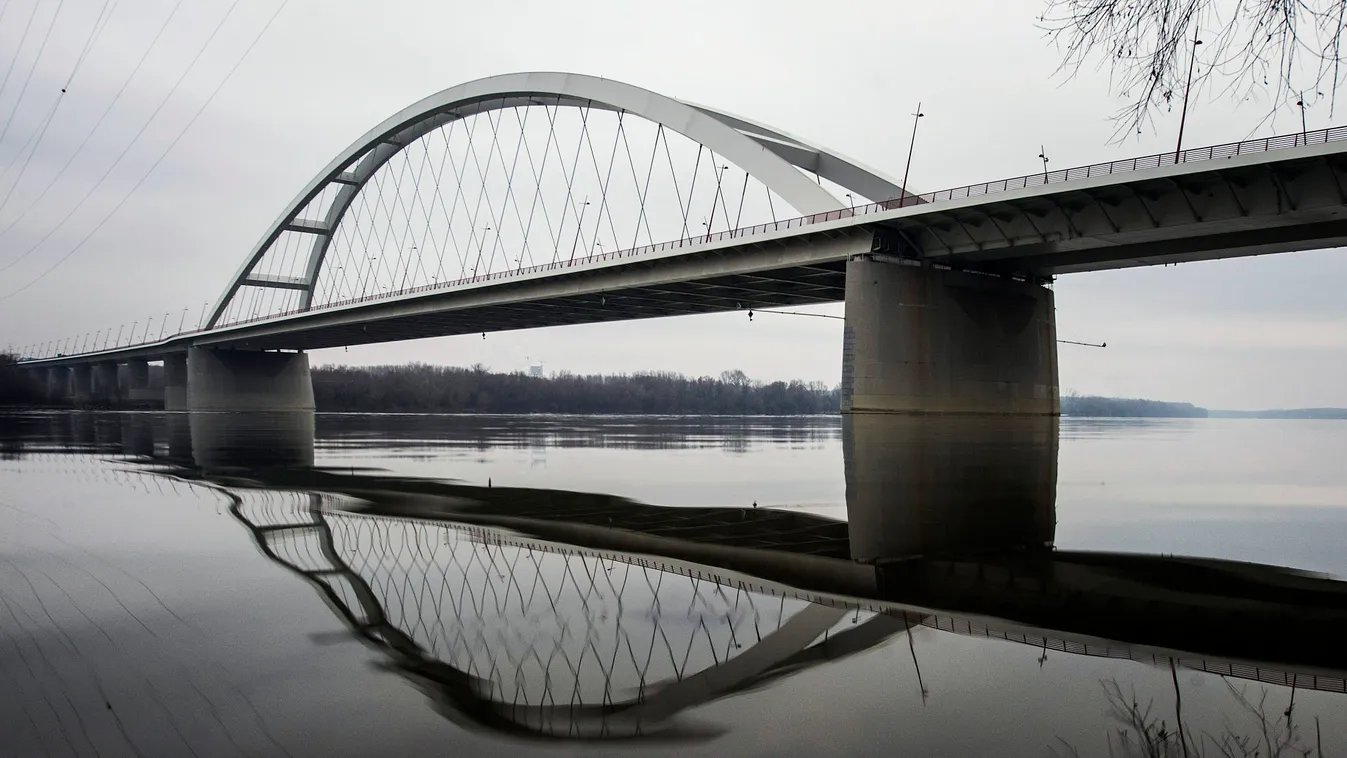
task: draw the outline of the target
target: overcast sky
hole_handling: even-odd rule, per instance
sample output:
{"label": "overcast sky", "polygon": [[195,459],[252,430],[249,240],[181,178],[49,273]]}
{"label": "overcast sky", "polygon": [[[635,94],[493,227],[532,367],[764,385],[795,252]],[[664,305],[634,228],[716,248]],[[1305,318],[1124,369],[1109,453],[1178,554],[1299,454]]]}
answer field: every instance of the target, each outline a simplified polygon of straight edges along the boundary
{"label": "overcast sky", "polygon": [[[368,128],[422,96],[470,79],[511,71],[558,70],[601,75],[747,116],[836,149],[892,175],[901,175],[916,102],[924,109],[909,181],[920,192],[1033,172],[1043,145],[1055,169],[1173,149],[1179,113],[1161,114],[1155,131],[1113,145],[1111,115],[1123,104],[1108,91],[1107,73],[1088,71],[1069,81],[1057,73],[1058,55],[1034,24],[1042,2],[991,0],[911,4],[876,2],[695,2],[658,6],[620,2],[494,2],[291,0],[214,99],[202,107],[278,7],[281,0],[241,0],[143,135],[118,163],[118,156],[177,81],[232,3],[184,2],[125,93],[46,197],[25,214],[112,100],[174,5],[173,0],[65,0],[40,59],[36,51],[57,3],[11,0],[0,18],[0,68],[21,51],[0,98],[0,223],[0,264],[8,265],[50,232],[46,241],[0,275],[0,298],[49,273],[0,304],[0,345],[38,342],[148,319],[194,322],[283,207],[320,168]],[[1062,390],[1189,401],[1220,409],[1347,405],[1347,254],[1331,251],[1065,276],[1056,283],[1059,337],[1110,344],[1106,349],[1061,346]],[[430,340],[314,353],[314,363],[430,362],[521,369],[531,357],[551,371],[610,372],[658,369],[697,375],[738,367],[758,379],[797,378],[835,383],[840,377],[841,321],[726,314]],[[1197,146],[1298,129],[1294,114],[1260,127],[1268,103],[1232,103],[1203,94],[1188,118],[1184,145]],[[100,12],[112,11],[44,132],[43,128]],[[1307,113],[1310,129],[1331,125],[1326,102]],[[108,177],[73,216],[71,210],[110,167]],[[180,139],[133,193],[132,189],[179,135]]]}

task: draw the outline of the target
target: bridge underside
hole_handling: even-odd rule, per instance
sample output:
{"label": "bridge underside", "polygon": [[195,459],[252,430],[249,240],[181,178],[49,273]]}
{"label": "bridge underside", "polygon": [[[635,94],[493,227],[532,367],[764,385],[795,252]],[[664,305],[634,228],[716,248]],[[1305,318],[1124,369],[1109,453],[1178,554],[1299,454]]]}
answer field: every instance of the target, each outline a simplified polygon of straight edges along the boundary
{"label": "bridge underside", "polygon": [[576,276],[577,292],[553,297],[487,304],[476,307],[411,312],[355,322],[342,319],[296,332],[252,335],[201,342],[252,350],[306,350],[447,336],[675,316],[694,315],[772,307],[810,305],[845,301],[846,263],[844,259],[781,267],[770,270],[727,274],[699,279],[603,288],[584,285],[588,275]]}

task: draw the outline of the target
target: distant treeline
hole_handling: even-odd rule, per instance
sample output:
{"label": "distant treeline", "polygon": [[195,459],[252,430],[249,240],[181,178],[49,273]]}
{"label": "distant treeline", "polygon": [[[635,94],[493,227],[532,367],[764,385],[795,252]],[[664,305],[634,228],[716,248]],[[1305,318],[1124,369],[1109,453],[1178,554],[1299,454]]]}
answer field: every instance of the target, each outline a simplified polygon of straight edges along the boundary
{"label": "distant treeline", "polygon": [[42,389],[30,373],[18,368],[16,356],[0,352],[0,406],[11,405],[29,405],[42,403],[43,399]]}
{"label": "distant treeline", "polygon": [[1061,397],[1061,413],[1066,416],[1087,417],[1139,417],[1204,418],[1208,416],[1208,410],[1189,403],[1166,402],[1140,399],[1132,399],[1092,396],[1082,396],[1069,393]]}
{"label": "distant treeline", "polygon": [[722,372],[721,377],[691,377],[665,372],[611,375],[575,375],[561,372],[550,377],[534,377],[521,373],[494,373],[483,367],[461,368],[415,364],[395,366],[353,367],[340,366],[315,368],[312,373],[316,404],[318,411],[383,412],[539,413],[608,414],[751,414],[782,415],[836,413],[839,408],[839,392],[818,382],[756,382],[739,370]]}

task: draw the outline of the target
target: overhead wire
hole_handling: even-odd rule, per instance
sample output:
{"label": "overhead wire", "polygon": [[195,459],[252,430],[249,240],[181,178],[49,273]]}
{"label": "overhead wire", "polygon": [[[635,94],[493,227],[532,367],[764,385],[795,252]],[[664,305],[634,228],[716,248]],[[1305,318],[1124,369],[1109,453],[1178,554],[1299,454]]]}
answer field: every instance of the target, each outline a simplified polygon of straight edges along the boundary
{"label": "overhead wire", "polygon": [[21,106],[33,76],[41,64],[41,60],[56,24],[64,5],[65,0],[58,0],[58,4],[41,42],[33,62],[33,66],[29,70],[20,89],[14,105],[9,114],[4,125],[0,130],[0,144],[3,144],[4,139],[8,134],[14,118]]}
{"label": "overhead wire", "polygon": [[[38,8],[40,3],[34,1],[33,6],[20,38],[19,44],[15,46],[15,52],[14,57],[7,68],[3,79],[0,79],[0,98],[3,98],[14,69],[22,55],[23,48],[26,44],[32,25],[33,21],[36,17]],[[17,100],[15,106],[17,108]]]}
{"label": "overhead wire", "polygon": [[[61,221],[15,259],[0,267],[0,273],[20,262],[39,247],[57,231],[65,225],[111,174],[135,145],[166,104],[178,90],[185,79],[195,66],[239,3],[239,0],[234,0],[205,42],[180,75],[174,84],[130,141],[110,166],[68,213],[64,215]],[[179,132],[178,139],[185,132]],[[101,221],[95,229],[102,225]],[[110,217],[111,213],[103,221]]]}
{"label": "overhead wire", "polygon": [[[67,93],[88,53],[105,26],[104,19],[106,13],[110,18],[109,5],[114,12],[117,3],[113,0],[104,0],[103,6],[77,59],[51,108],[43,121],[39,131],[35,133],[35,143],[25,159],[15,180],[9,187],[3,199],[0,199],[0,213],[6,207],[16,188],[21,184],[31,162],[41,147],[49,128],[66,97]],[[13,163],[0,174],[0,181],[7,175]],[[27,145],[34,142],[34,137],[30,136],[29,140],[21,150],[20,154],[27,149]]]}
{"label": "overhead wire", "polygon": [[[241,65],[287,5],[290,0],[282,0],[277,9],[269,18],[225,76],[151,166],[111,210],[69,251],[39,275],[17,289],[0,296],[0,302],[7,300],[32,286],[46,277],[82,248],[125,204],[161,163],[211,103]],[[223,23],[223,19],[211,36],[212,40]],[[237,4],[237,0],[230,7],[230,12]]]}
{"label": "overhead wire", "polygon": [[47,195],[82,152],[112,110],[121,99],[160,40],[168,26],[185,0],[178,0],[135,65],[114,96],[90,128],[76,148],[42,191],[20,212],[0,230],[0,238],[17,224],[23,221],[27,216]]}

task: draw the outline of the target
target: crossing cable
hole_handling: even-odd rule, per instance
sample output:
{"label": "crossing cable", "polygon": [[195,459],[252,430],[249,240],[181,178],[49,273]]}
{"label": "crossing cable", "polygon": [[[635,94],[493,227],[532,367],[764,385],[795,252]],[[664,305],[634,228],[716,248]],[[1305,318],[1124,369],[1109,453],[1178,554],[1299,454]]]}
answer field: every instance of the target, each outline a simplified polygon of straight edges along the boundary
{"label": "crossing cable", "polygon": [[[290,0],[282,0],[277,8],[226,74],[199,107],[188,122],[169,143],[150,167],[131,188],[97,224],[68,252],[40,274],[18,288],[0,296],[0,302],[10,299],[43,279],[76,253],[118,212],[162,162],[211,103],[272,25]],[[132,141],[109,169],[80,201],[75,210],[80,207],[126,154],[148,125],[148,120]],[[45,235],[18,259],[0,268],[2,272],[12,266],[46,240],[72,217],[74,209],[60,223]],[[186,70],[189,71],[209,44],[237,4],[236,0]],[[171,96],[186,75],[185,71],[168,95]]]}
{"label": "crossing cable", "polygon": [[[674,165],[672,159],[668,137],[663,137],[663,141],[666,155],[671,174],[671,179],[674,187],[676,200],[679,205],[680,213],[683,219],[683,236],[679,239],[686,239],[688,235],[687,224],[687,213],[684,209],[683,201]],[[658,135],[663,136],[663,126],[661,123],[658,128]]]}
{"label": "crossing cable", "polygon": [[648,189],[650,177],[653,172],[653,165],[658,145],[659,134],[657,130],[645,184],[643,189],[633,158],[629,142],[621,122],[619,121],[619,132],[622,136],[624,146],[638,198],[638,211],[633,239],[630,249],[636,249],[639,237],[642,221],[646,222],[647,236],[653,245],[653,236],[650,232],[648,222],[645,217],[644,205],[645,201],[645,193]]}
{"label": "crossing cable", "polygon": [[[417,140],[422,156],[421,163],[417,170],[414,182],[414,189],[409,210],[420,206],[421,213],[425,216],[427,229],[430,222],[430,214],[423,199],[421,190],[426,169],[430,162],[430,152],[428,147],[429,133],[424,133]],[[424,269],[421,263],[423,249],[426,236],[424,232],[419,243],[413,229],[413,223],[409,212],[407,224],[408,230],[407,236],[411,241],[411,246],[408,251],[410,259],[414,261],[418,276],[412,278],[412,286],[416,286],[424,274]],[[407,288],[407,277],[411,271],[410,266],[404,274],[398,289],[404,292]]]}
{"label": "crossing cable", "polygon": [[[0,201],[0,213],[6,207],[15,190],[21,183],[33,158],[40,149],[47,132],[65,98],[66,93],[74,79],[91,48],[99,36],[106,23],[105,17],[110,18],[109,4],[115,12],[116,3],[112,0],[105,0],[98,16],[71,71],[61,88],[58,96],[42,122],[39,130],[30,136],[15,157],[15,160],[26,151],[27,155],[14,182]],[[7,175],[15,163],[11,162],[0,177],[3,182],[3,175]],[[33,145],[32,151],[28,151],[29,144]],[[56,22],[53,16],[53,28]]]}
{"label": "crossing cable", "polygon": [[[405,275],[406,270],[405,253],[406,241],[411,231],[411,219],[410,210],[403,199],[404,191],[404,182],[412,162],[405,146],[398,154],[402,161],[402,166],[393,188],[393,197],[389,204],[391,208],[402,211],[403,221],[395,220],[393,210],[386,211],[393,241],[397,252],[397,269],[393,269],[390,255],[389,289],[390,293],[397,288],[399,274]],[[402,234],[397,233],[397,228],[401,228]]]}
{"label": "crossing cable", "polygon": [[[351,268],[351,263],[355,264],[355,281],[348,297],[353,300],[363,294],[364,286],[365,267],[368,256],[369,241],[374,233],[374,218],[369,206],[368,198],[371,191],[377,191],[377,183],[372,189],[371,184],[377,175],[372,175],[359,192],[360,209],[356,209],[353,202],[350,212],[353,216],[354,226],[351,247],[347,253],[352,260],[347,260],[345,268]],[[362,236],[359,224],[362,214],[368,214],[370,219],[370,228]],[[359,250],[355,249],[358,243]]]}
{"label": "crossing cable", "polygon": [[[541,168],[535,166],[530,146],[526,139],[524,143],[525,155],[535,180],[535,193],[531,203],[529,216],[525,226],[525,238],[529,237],[538,206],[543,186],[547,160],[550,154],[551,141],[545,138],[545,147],[542,160]],[[554,234],[545,203],[543,205],[543,215],[548,228],[549,241],[554,244],[554,248],[559,246],[558,237]],[[544,103],[541,107],[547,112],[547,107]],[[524,126],[521,122],[521,133]],[[530,260],[534,262],[531,253]],[[518,120],[518,114],[516,110],[516,117]]]}
{"label": "crossing cable", "polygon": [[[508,177],[505,195],[503,199],[499,216],[493,212],[491,200],[487,197],[487,209],[492,221],[495,232],[491,257],[488,261],[485,273],[490,274],[494,265],[497,250],[500,246],[504,231],[504,209],[510,193]],[[492,144],[491,148],[500,158],[500,170],[504,172],[505,158],[499,144],[499,120],[492,120],[493,111],[489,111],[485,114],[492,127]],[[490,153],[488,159],[488,173],[490,166]],[[505,101],[502,97],[502,109]],[[484,177],[484,186],[487,181]]]}
{"label": "crossing cable", "polygon": [[[524,224],[522,216],[518,206],[518,202],[513,193],[514,176],[518,166],[518,161],[525,133],[521,126],[519,135],[506,179],[506,189],[505,198],[502,202],[500,217],[502,229],[504,224],[505,208],[507,204],[514,208],[516,218],[522,234]],[[532,260],[528,247],[528,241],[527,234],[523,234],[517,262],[517,268],[522,269],[525,258]],[[504,270],[510,269],[509,251],[504,249]],[[496,239],[497,246],[501,244],[502,235],[498,233]],[[518,106],[514,106],[512,110],[518,111]],[[505,120],[503,114],[499,120]]]}
{"label": "crossing cable", "polygon": [[694,165],[693,175],[689,191],[688,200],[684,210],[683,227],[684,235],[682,239],[687,239],[691,237],[688,226],[688,220],[692,210],[692,204],[695,191],[696,180],[699,174],[700,162],[704,147],[699,142],[697,155]]}
{"label": "crossing cable", "polygon": [[[575,210],[574,195],[574,181],[578,172],[578,166],[580,153],[583,146],[583,138],[577,142],[576,152],[572,162],[571,173],[568,175],[565,169],[565,163],[560,144],[555,134],[555,116],[559,115],[560,107],[560,96],[557,96],[557,107],[553,110],[552,129],[548,134],[556,145],[559,156],[562,162],[561,166],[563,175],[567,182],[566,202],[563,207],[557,235],[557,246],[554,252],[553,263],[559,259],[559,247],[564,238],[565,224],[565,214],[568,207],[577,218],[577,227],[576,240],[579,240],[580,233],[579,224],[580,214]],[[587,128],[588,105],[581,108],[581,133],[583,134]],[[574,244],[571,257],[574,258]]]}
{"label": "crossing cable", "polygon": [[[462,185],[457,168],[454,163],[449,138],[452,134],[454,128],[462,122],[461,118],[450,121],[448,134],[444,129],[438,130],[444,145],[444,155],[441,160],[440,172],[436,179],[437,184],[436,199],[446,220],[445,238],[447,243],[439,249],[438,278],[443,281],[447,279],[443,266],[443,256],[450,244],[454,247],[455,254],[460,262],[460,275],[462,270],[464,257],[454,236],[454,217],[457,212],[458,200],[462,190]],[[443,169],[445,161],[449,163],[451,170],[456,178],[455,183],[456,188],[454,200],[449,209],[445,208],[443,195],[439,189],[443,183]]]}
{"label": "crossing cable", "polygon": [[[376,258],[377,271],[374,280],[375,289],[373,294],[377,294],[382,285],[381,273],[388,272],[390,290],[396,274],[390,268],[388,249],[389,238],[392,236],[395,222],[393,213],[384,196],[385,180],[392,184],[394,193],[399,193],[408,163],[404,153],[400,151],[396,156],[403,159],[395,177],[392,167],[382,180],[376,173],[378,207],[383,212],[384,228],[379,244],[379,254]],[[395,200],[392,207],[396,207]]]}
{"label": "crossing cable", "polygon": [[[364,186],[359,194],[361,209],[357,211],[356,224],[357,237],[360,243],[360,250],[351,249],[351,255],[357,257],[356,264],[356,284],[359,288],[359,292],[353,289],[351,295],[352,299],[363,296],[369,271],[367,267],[369,263],[369,245],[376,232],[375,228],[377,221],[376,215],[370,208],[369,197],[372,182],[374,185],[371,191],[378,192],[378,172],[376,172]],[[363,236],[359,236],[359,215],[362,211],[369,219],[369,228]]]}
{"label": "crossing cable", "polygon": [[[426,224],[419,242],[413,232],[408,232],[412,238],[412,250],[417,251],[416,260],[417,270],[421,278],[413,280],[413,287],[420,281],[424,284],[430,284],[422,261],[424,257],[426,241],[428,237],[432,218],[432,210],[428,208],[422,195],[423,178],[426,170],[430,165],[429,133],[422,135],[419,140],[422,153],[422,164],[418,170],[415,186],[414,203],[420,206],[421,211],[425,218]],[[433,183],[432,192],[436,192],[438,185],[434,180],[434,173],[432,169],[431,178]],[[406,289],[405,276],[401,289]],[[409,219],[409,229],[412,224]]]}
{"label": "crossing cable", "polygon": [[[467,199],[464,200],[464,207],[469,216],[468,245],[468,258],[473,255],[472,247],[477,246],[477,256],[471,275],[475,277],[480,266],[485,240],[485,230],[482,234],[482,241],[478,242],[479,219],[483,200],[487,195],[485,174],[476,147],[476,137],[480,127],[478,123],[484,115],[479,113],[473,117],[473,122],[469,132],[468,145],[464,158],[463,171],[466,175],[469,159],[474,164],[479,180],[479,184],[476,200],[471,211],[467,211]],[[488,150],[487,170],[489,170],[494,153]],[[464,278],[468,276],[465,265]]]}
{"label": "crossing cable", "polygon": [[[405,219],[404,233],[398,244],[399,264],[402,268],[400,280],[396,282],[396,291],[405,290],[407,279],[412,270],[412,265],[415,261],[419,272],[419,255],[413,257],[412,252],[419,250],[413,230],[413,221],[412,216],[415,206],[419,204],[421,182],[429,156],[424,147],[424,140],[427,135],[423,134],[417,141],[421,146],[422,161],[413,174],[411,200],[406,200],[400,183],[396,197],[397,203],[402,209]],[[411,166],[410,144],[403,151],[407,166]],[[390,290],[394,289],[394,283],[390,283]],[[410,240],[411,246],[406,245]],[[413,284],[417,279],[413,278]]]}
{"label": "crossing cable", "polygon": [[[473,124],[469,133],[468,148],[465,155],[464,168],[466,174],[467,159],[471,158],[480,180],[480,187],[472,210],[469,215],[469,221],[468,256],[472,255],[472,248],[475,243],[477,247],[477,257],[472,272],[472,276],[476,276],[481,264],[485,239],[484,231],[480,244],[477,240],[478,226],[483,199],[487,197],[486,178],[486,173],[483,169],[475,145],[475,138],[479,128],[477,122],[481,119],[482,113],[473,117]],[[489,171],[494,152],[488,150],[487,171]],[[466,211],[467,205],[466,200],[464,206]],[[465,270],[464,277],[468,276]]]}
{"label": "crossing cable", "polygon": [[[600,191],[601,195],[599,211],[595,226],[594,246],[600,245],[600,230],[606,210],[613,243],[613,249],[617,249],[619,243],[611,211],[608,206],[607,199],[607,194],[611,179],[611,175],[616,156],[622,122],[626,111],[619,111],[618,118],[618,132],[615,136],[614,142],[606,172],[603,177]],[[592,143],[587,136],[597,179],[599,172],[597,156],[594,152]],[[593,250],[589,249],[588,253],[593,255]]]}

